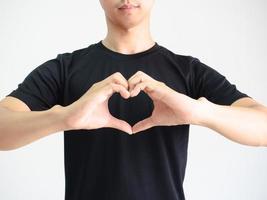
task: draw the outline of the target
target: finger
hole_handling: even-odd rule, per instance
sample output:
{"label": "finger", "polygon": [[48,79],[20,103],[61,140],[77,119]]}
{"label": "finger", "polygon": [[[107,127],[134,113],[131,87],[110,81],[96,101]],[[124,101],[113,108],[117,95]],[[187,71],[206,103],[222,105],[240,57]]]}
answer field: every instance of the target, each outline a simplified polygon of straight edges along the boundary
{"label": "finger", "polygon": [[130,96],[133,97],[139,94],[139,93],[142,89],[144,92],[149,93],[153,91],[154,90],[154,86],[153,85],[150,81],[145,81],[147,82],[142,82],[136,85],[132,90],[131,92],[130,90]]}
{"label": "finger", "polygon": [[129,89],[130,94],[132,90],[137,84],[145,81],[143,77],[139,76],[135,76],[134,78],[129,81],[128,80],[129,88]]}
{"label": "finger", "polygon": [[148,129],[156,125],[153,122],[152,117],[150,117],[145,119],[141,121],[140,121],[133,126],[132,129],[132,134],[134,134],[141,131]]}
{"label": "finger", "polygon": [[108,127],[110,127],[118,129],[123,131],[129,134],[132,134],[132,127],[126,122],[122,120],[118,119],[111,115],[110,116],[108,124]]}
{"label": "finger", "polygon": [[106,96],[107,94],[109,98],[111,95],[112,97],[113,93],[117,92],[120,93],[121,96],[126,99],[129,97],[130,97],[130,93],[129,92],[126,88],[119,84],[113,83],[111,83],[105,86]]}
{"label": "finger", "polygon": [[141,82],[150,80],[152,78],[143,72],[141,71],[137,71],[139,72],[136,72],[133,76],[128,79],[129,91],[131,91],[135,86],[137,84]]}
{"label": "finger", "polygon": [[126,88],[128,91],[128,82],[123,75],[120,72],[116,72],[114,73],[105,79],[104,80],[105,84],[115,83],[120,84]]}
{"label": "finger", "polygon": [[135,77],[140,76],[145,78],[143,79],[150,79],[151,77],[147,74],[145,72],[138,70],[140,71],[138,71],[134,74],[128,79],[128,82],[135,78]]}

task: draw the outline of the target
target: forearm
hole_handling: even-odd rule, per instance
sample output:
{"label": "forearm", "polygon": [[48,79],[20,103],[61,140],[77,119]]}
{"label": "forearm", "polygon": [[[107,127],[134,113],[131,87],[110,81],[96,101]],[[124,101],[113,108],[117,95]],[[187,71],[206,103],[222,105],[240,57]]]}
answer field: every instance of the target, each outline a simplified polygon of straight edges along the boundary
{"label": "forearm", "polygon": [[209,102],[206,103],[200,102],[198,110],[193,124],[204,126],[210,128],[226,137],[231,140],[237,142],[241,144],[253,146],[267,146],[267,118],[266,109],[265,111],[251,107],[244,107],[232,106],[220,105]]}
{"label": "forearm", "polygon": [[33,111],[25,112],[11,111],[5,108],[0,108],[0,150],[10,150],[15,149],[30,143],[36,140],[49,135],[57,132],[62,131],[66,128],[64,122],[64,115],[61,115],[61,110],[59,106],[56,106],[48,110],[42,111]]}

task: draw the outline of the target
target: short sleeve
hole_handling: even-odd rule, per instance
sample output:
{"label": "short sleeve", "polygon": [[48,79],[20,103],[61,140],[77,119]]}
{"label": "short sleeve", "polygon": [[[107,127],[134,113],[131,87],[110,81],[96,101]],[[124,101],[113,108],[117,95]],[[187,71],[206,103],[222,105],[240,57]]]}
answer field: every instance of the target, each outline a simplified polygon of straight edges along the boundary
{"label": "short sleeve", "polygon": [[201,97],[205,97],[210,101],[216,104],[223,105],[231,105],[235,101],[240,98],[245,97],[251,97],[245,93],[239,91],[235,84],[231,83],[227,78],[216,70],[207,65],[203,63],[197,58],[191,57],[192,59],[190,63],[190,82],[191,94],[194,99],[197,99]]}
{"label": "short sleeve", "polygon": [[10,96],[15,97],[21,100],[28,105],[31,111],[38,111],[45,110],[49,109],[55,105],[61,104],[61,100],[63,88],[63,70],[61,58],[62,54],[58,54],[56,58],[51,59],[43,63],[31,71],[26,77],[18,86],[16,89],[6,96]]}

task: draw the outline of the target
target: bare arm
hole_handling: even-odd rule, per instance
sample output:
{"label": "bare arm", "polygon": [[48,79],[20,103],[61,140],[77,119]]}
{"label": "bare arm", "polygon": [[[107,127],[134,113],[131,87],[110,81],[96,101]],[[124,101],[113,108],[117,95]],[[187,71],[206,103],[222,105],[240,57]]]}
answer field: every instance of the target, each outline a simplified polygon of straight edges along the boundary
{"label": "bare arm", "polygon": [[248,97],[241,98],[232,103],[231,106],[215,104],[204,97],[194,99],[186,95],[176,91],[169,87],[164,83],[158,81],[143,72],[139,71],[131,77],[130,76],[129,83],[130,93],[131,97],[136,96],[141,90],[147,93],[153,101],[154,109],[151,116],[136,123],[132,128],[134,134],[141,131],[145,130],[154,126],[171,125],[191,124],[203,126],[210,128],[231,140],[241,144],[253,146],[267,146],[267,107]]}
{"label": "bare arm", "polygon": [[30,111],[29,107],[24,103],[18,99],[13,97],[5,97],[0,103],[0,150],[10,150],[21,147],[34,141],[41,138],[56,132],[63,131],[66,127],[64,124],[63,116],[60,115],[60,111],[59,106],[55,106],[49,110],[41,111]]}
{"label": "bare arm", "polygon": [[96,129],[104,127],[109,127],[121,130],[128,133],[132,132],[131,126],[126,122],[116,118],[109,113],[108,104],[108,100],[115,92],[119,92],[123,98],[128,98],[130,94],[127,90],[128,84],[126,80],[120,73],[116,72],[107,78],[92,85],[92,87],[81,97],[78,100],[67,106],[56,105],[50,109],[43,111],[31,111],[27,105],[19,99],[9,96],[0,101],[0,150],[10,150],[15,149],[30,143],[45,136],[61,131],[83,129]]}
{"label": "bare arm", "polygon": [[253,99],[245,97],[238,100],[234,102],[231,106],[219,105],[213,103],[203,99],[199,105],[197,110],[197,114],[195,119],[195,124],[207,127],[212,129],[233,141],[237,142],[241,144],[253,146],[267,146],[267,107],[257,102]]}

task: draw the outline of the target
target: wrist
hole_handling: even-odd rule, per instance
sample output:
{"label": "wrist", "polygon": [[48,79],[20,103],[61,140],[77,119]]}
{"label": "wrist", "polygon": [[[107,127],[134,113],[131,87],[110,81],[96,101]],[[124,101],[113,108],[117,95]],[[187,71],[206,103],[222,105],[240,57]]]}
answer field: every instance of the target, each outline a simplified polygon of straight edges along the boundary
{"label": "wrist", "polygon": [[208,127],[209,123],[212,119],[214,116],[214,112],[216,108],[217,105],[208,100],[204,97],[201,97],[195,101],[195,105],[193,111],[192,119],[190,124],[202,126]]}
{"label": "wrist", "polygon": [[53,118],[54,118],[58,125],[58,128],[62,131],[70,130],[71,129],[67,122],[68,122],[68,117],[66,116],[68,116],[66,111],[66,107],[60,105],[56,105],[54,106],[50,109],[50,113],[51,112]]}

